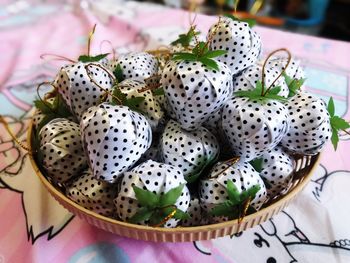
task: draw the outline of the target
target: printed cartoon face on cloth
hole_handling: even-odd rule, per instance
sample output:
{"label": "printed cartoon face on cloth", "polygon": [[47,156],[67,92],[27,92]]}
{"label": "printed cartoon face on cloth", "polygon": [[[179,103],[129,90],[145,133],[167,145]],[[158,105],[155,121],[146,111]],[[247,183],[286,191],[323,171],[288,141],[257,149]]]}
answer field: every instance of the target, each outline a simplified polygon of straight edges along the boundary
{"label": "printed cartoon face on cloth", "polygon": [[116,197],[118,188],[116,184],[112,184],[102,181],[95,179],[92,171],[89,169],[82,173],[80,177],[74,180],[67,188],[66,192],[68,197],[75,202],[80,205],[89,210],[105,216],[114,217],[115,215],[115,208],[113,200]]}
{"label": "printed cartoon face on cloth", "polygon": [[77,63],[71,64],[61,68],[60,72],[57,75],[53,85],[57,88],[63,99],[77,119],[80,120],[85,111],[92,106],[98,105],[105,94],[105,90],[111,91],[113,84],[112,74],[104,67],[98,63],[87,63],[79,62]]}
{"label": "printed cartoon face on cloth", "polygon": [[[199,191],[202,208],[207,212],[212,215],[210,218],[211,223],[216,223],[239,217],[243,204],[250,198],[250,206],[257,210],[259,210],[266,200],[266,190],[265,185],[259,174],[249,163],[239,162],[230,166],[229,164],[218,162],[212,169],[208,177],[200,181]],[[228,190],[229,186],[232,182],[234,186],[237,197],[234,204],[231,195]],[[222,210],[227,210],[223,213],[213,214],[213,209],[218,206],[221,205],[226,204]],[[248,193],[252,187],[256,188],[254,194],[250,196]],[[247,196],[243,196],[245,191]]]}
{"label": "printed cartoon face on cloth", "polygon": [[[187,211],[190,200],[189,190],[185,187],[186,182],[180,169],[173,166],[156,162],[149,160],[125,173],[121,183],[121,189],[115,201],[118,216],[124,221],[129,221],[135,218],[136,214],[140,215],[138,218],[137,223],[144,225],[155,225],[160,224],[166,227],[176,227],[179,222],[179,218],[176,214],[171,218],[165,220],[169,214],[175,209],[180,211],[176,212],[183,213]],[[178,194],[171,197],[168,193],[177,188]],[[135,186],[140,190],[135,195]]]}
{"label": "printed cartoon face on cloth", "polygon": [[94,106],[84,113],[80,124],[83,144],[88,156],[90,166],[96,179],[114,183],[125,171],[132,167],[146,150],[150,147],[152,139],[152,134],[150,125],[144,116],[131,110],[125,106],[114,106],[108,103],[103,103],[97,106]]}
{"label": "printed cartoon face on cloth", "polygon": [[217,61],[218,70],[206,68],[202,63],[195,61],[170,61],[164,69],[161,81],[164,89],[165,95],[178,121],[183,129],[190,131],[198,128],[216,111],[220,109],[227,100],[233,94],[232,85],[231,73],[228,67]]}
{"label": "printed cartoon face on cloth", "polygon": [[227,53],[216,58],[216,59],[229,67],[233,75],[235,75],[246,68],[256,63],[257,60],[261,53],[262,48],[261,39],[259,35],[249,27],[248,23],[233,20],[227,17],[223,17],[209,29],[208,38],[212,36],[212,40],[209,46],[210,50],[226,50]]}
{"label": "printed cartoon face on cloth", "polygon": [[40,140],[40,154],[42,157],[42,165],[47,172],[49,177],[54,183],[63,184],[75,177],[79,175],[82,170],[87,167],[87,161],[81,143],[80,130],[79,125],[66,119],[58,118],[51,121],[42,128],[39,134]]}
{"label": "printed cartoon face on cloth", "polygon": [[197,130],[189,132],[181,129],[180,124],[172,120],[169,120],[161,137],[160,144],[162,160],[166,163],[175,166],[181,169],[185,177],[188,182],[194,182],[198,177],[205,167],[214,162],[219,157],[219,145],[216,139],[208,130],[203,127],[201,127]]}

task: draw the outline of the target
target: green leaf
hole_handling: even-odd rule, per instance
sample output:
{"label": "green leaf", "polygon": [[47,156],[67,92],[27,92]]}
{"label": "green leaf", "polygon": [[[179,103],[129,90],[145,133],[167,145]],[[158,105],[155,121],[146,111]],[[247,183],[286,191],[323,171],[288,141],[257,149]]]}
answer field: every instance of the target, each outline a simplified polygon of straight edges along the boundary
{"label": "green leaf", "polygon": [[154,208],[158,205],[159,201],[159,196],[150,191],[146,190],[145,190],[134,185],[133,188],[136,197],[141,206],[147,207],[150,208]]}
{"label": "green leaf", "polygon": [[219,69],[217,62],[215,60],[203,57],[202,57],[198,59],[203,65],[209,69],[218,71]]}
{"label": "green leaf", "polygon": [[106,57],[110,54],[108,53],[104,53],[106,54],[95,55],[97,56],[91,56],[83,55],[79,56],[78,61],[85,63],[90,62],[97,62]]}
{"label": "green leaf", "polygon": [[184,184],[180,184],[179,186],[174,188],[170,190],[166,193],[160,197],[160,199],[159,203],[160,207],[168,206],[170,205],[174,205],[176,201],[180,196],[183,190],[184,186]]}
{"label": "green leaf", "polygon": [[240,196],[240,200],[242,204],[244,202],[250,197],[252,201],[255,197],[257,192],[261,189],[260,185],[257,184],[253,186],[246,190],[241,192]]}
{"label": "green leaf", "polygon": [[293,82],[293,79],[289,76],[285,73],[287,72],[283,72],[282,74],[288,87],[289,87],[292,82]]}
{"label": "green leaf", "polygon": [[166,215],[162,214],[164,213],[158,210],[156,210],[151,216],[149,220],[150,225],[152,226],[159,225],[164,219]]}
{"label": "green leaf", "polygon": [[153,95],[158,96],[166,95],[165,94],[164,90],[161,86],[160,88],[153,90]]}
{"label": "green leaf", "polygon": [[177,219],[181,220],[190,219],[190,215],[188,213],[181,211],[183,210],[177,209],[176,210],[176,214],[175,212],[174,218]]}
{"label": "green leaf", "polygon": [[147,207],[141,207],[128,221],[128,222],[136,224],[136,223],[140,223],[140,222],[149,220],[153,213],[153,211],[148,209]]}
{"label": "green leaf", "polygon": [[252,19],[240,19],[230,14],[225,14],[224,16],[232,19],[233,21],[244,22],[248,23],[249,27],[251,27],[251,28],[256,25],[256,20]]}
{"label": "green leaf", "polygon": [[185,34],[180,34],[179,37],[175,41],[171,42],[171,45],[175,45],[179,44],[186,48],[189,46],[194,37],[200,34],[200,32],[196,31],[192,28],[190,28],[188,32]]}
{"label": "green leaf", "polygon": [[328,104],[327,109],[331,117],[333,117],[335,114],[335,110],[334,101],[332,97],[330,97]]}
{"label": "green leaf", "polygon": [[263,158],[257,158],[251,161],[250,162],[250,163],[257,172],[260,173],[262,170]]}
{"label": "green leaf", "polygon": [[117,81],[117,83],[119,83],[123,81],[124,80],[122,68],[121,67],[119,63],[114,70],[113,73],[113,74],[115,77]]}
{"label": "green leaf", "polygon": [[112,101],[113,103],[118,104],[119,102],[114,98],[113,97],[115,97],[119,99],[122,103],[124,106],[124,104],[127,99],[125,94],[121,92],[120,87],[119,89],[118,85],[116,85],[113,87],[113,91],[112,95],[113,94]]}
{"label": "green leaf", "polygon": [[281,87],[279,86],[278,86],[271,88],[268,92],[268,94],[272,94],[276,95],[281,91]]}
{"label": "green leaf", "polygon": [[263,96],[267,99],[276,100],[281,102],[285,102],[289,100],[288,99],[284,97],[277,95],[268,93]]}
{"label": "green leaf", "polygon": [[332,128],[339,130],[337,131],[342,130],[350,128],[350,124],[348,122],[341,118],[337,116],[333,116],[330,120]]}
{"label": "green leaf", "polygon": [[195,55],[191,53],[181,52],[177,52],[179,53],[174,53],[173,58],[172,56],[172,60],[180,60],[191,61],[195,61],[197,59],[196,55]]}
{"label": "green leaf", "polygon": [[228,52],[224,50],[214,50],[212,51],[208,51],[207,53],[203,54],[203,57],[210,58],[214,58],[219,56],[224,55]]}
{"label": "green leaf", "polygon": [[301,87],[304,83],[306,79],[293,79],[284,72],[282,74],[288,87],[289,91],[288,98],[292,97],[299,91]]}
{"label": "green leaf", "polygon": [[238,204],[240,201],[240,195],[237,188],[231,180],[228,180],[227,183],[227,191],[229,198],[233,205]]}
{"label": "green leaf", "polygon": [[337,147],[339,140],[338,130],[334,128],[332,128],[331,142],[332,142],[334,149],[335,150],[337,150]]}
{"label": "green leaf", "polygon": [[224,202],[220,204],[219,204],[212,208],[212,209],[209,213],[214,216],[226,216],[231,213],[232,207],[233,206],[231,202],[231,201],[228,200]]}
{"label": "green leaf", "polygon": [[45,101],[45,102],[39,99],[38,99],[34,101],[34,104],[36,108],[40,110],[43,114],[49,114],[54,112],[52,104],[48,103],[50,102]]}
{"label": "green leaf", "polygon": [[208,52],[209,51],[208,48],[207,44],[204,42],[202,41],[200,42],[194,47],[192,51],[194,55],[195,54],[198,58],[199,57],[204,54]]}

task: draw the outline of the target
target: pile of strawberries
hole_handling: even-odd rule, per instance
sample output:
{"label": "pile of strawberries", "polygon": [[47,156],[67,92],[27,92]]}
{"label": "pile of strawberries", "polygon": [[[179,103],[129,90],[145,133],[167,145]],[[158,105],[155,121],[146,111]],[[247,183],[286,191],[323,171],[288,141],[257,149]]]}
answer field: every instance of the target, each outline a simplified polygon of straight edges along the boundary
{"label": "pile of strawberries", "polygon": [[[312,155],[318,154],[330,138],[336,147],[338,140],[337,130],[349,128],[349,124],[334,114],[334,103],[331,99],[328,106],[320,99],[302,90],[305,75],[297,60],[291,58],[289,51],[282,49],[270,55],[263,64],[259,60],[262,48],[260,36],[246,23],[231,17],[223,17],[209,29],[206,42],[198,41],[198,33],[193,26],[170,45],[166,56],[143,52],[127,54],[109,61],[104,54],[95,56],[85,55],[79,57],[79,61],[62,67],[53,82],[54,92],[34,103],[38,109],[34,118],[34,141],[37,152],[37,162],[49,180],[63,190],[69,198],[84,207],[102,215],[124,221],[156,227],[194,226],[215,223],[242,217],[259,209],[265,204],[288,189],[292,180],[295,165],[293,154]],[[279,52],[288,52],[289,58],[275,56]]]}

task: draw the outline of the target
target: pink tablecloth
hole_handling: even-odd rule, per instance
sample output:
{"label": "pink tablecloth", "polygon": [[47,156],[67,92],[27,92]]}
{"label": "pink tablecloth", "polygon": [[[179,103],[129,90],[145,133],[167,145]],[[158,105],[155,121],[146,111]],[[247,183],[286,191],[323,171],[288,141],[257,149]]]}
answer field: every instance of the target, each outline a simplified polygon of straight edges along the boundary
{"label": "pink tablecloth", "polygon": [[[308,186],[289,207],[269,221],[239,235],[203,242],[167,244],[156,244],[124,238],[102,231],[73,216],[61,207],[50,196],[35,176],[27,155],[9,137],[2,126],[0,127],[0,262],[188,262],[350,262],[350,214],[349,193],[350,181],[349,136],[342,135],[339,149],[335,154],[330,144],[325,148],[321,163]],[[19,13],[14,13],[7,7],[0,5],[0,114],[6,116],[11,128],[21,140],[25,141],[26,131],[30,118],[32,101],[35,96],[35,84],[43,80],[48,80],[56,73],[57,63],[38,58],[42,53],[52,53],[74,58],[84,52],[87,33],[94,23],[98,24],[93,46],[93,52],[109,51],[108,45],[99,45],[106,38],[121,52],[154,48],[173,39],[188,28],[188,13],[151,5],[131,2],[122,6],[117,4],[109,5],[104,1],[92,5],[92,9],[79,15],[62,6],[42,5],[32,8],[23,5]],[[349,117],[350,44],[294,34],[258,27],[257,31],[261,34],[265,52],[281,47],[286,47],[303,62],[308,76],[307,85],[310,91],[324,98],[334,96],[338,114]],[[202,32],[206,31],[215,18],[198,16],[197,23]]]}

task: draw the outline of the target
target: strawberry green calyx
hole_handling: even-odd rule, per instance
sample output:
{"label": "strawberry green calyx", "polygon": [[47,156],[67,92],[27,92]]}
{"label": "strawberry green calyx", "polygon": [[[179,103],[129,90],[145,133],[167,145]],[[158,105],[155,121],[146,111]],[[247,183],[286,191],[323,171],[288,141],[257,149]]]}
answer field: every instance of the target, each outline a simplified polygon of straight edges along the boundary
{"label": "strawberry green calyx", "polygon": [[257,81],[255,89],[252,90],[238,91],[233,94],[238,97],[244,97],[250,99],[248,100],[260,101],[264,102],[268,100],[276,100],[281,102],[285,102],[287,99],[281,96],[277,95],[280,91],[282,87],[277,86],[272,88],[265,91],[264,90],[261,81]]}
{"label": "strawberry green calyx", "polygon": [[243,22],[248,23],[249,27],[251,28],[255,26],[256,24],[256,20],[247,18],[248,19],[240,19],[230,14],[226,14],[223,16],[230,18],[234,21]]}
{"label": "strawberry green calyx", "polygon": [[114,70],[113,73],[113,74],[116,80],[116,83],[119,83],[123,81],[124,80],[122,68],[121,67],[119,63]]}
{"label": "strawberry green calyx", "polygon": [[171,45],[176,45],[180,44],[183,47],[187,49],[190,45],[191,41],[195,38],[197,38],[195,37],[201,33],[199,31],[195,31],[195,28],[193,27],[192,26],[186,34],[180,34],[178,38],[178,39],[174,40],[176,41],[171,42]]}
{"label": "strawberry green calyx", "polygon": [[346,121],[342,118],[338,116],[335,115],[335,108],[333,99],[332,96],[329,100],[327,108],[328,111],[330,116],[330,122],[332,130],[332,132],[331,141],[335,150],[337,149],[337,146],[339,141],[339,137],[338,132],[341,130],[348,134],[350,133],[345,129],[349,129],[350,127],[350,123]]}
{"label": "strawberry green calyx", "polygon": [[172,219],[173,218],[181,220],[182,219],[188,219],[189,215],[176,207],[175,203],[180,196],[185,185],[181,183],[179,186],[170,190],[163,195],[159,194],[134,186],[133,187],[134,192],[137,199],[141,207],[129,220],[130,223],[138,223],[142,221],[149,221],[149,224],[155,226],[160,226],[165,224],[170,214]]}
{"label": "strawberry green calyx", "polygon": [[[250,213],[255,211],[255,209],[249,205],[250,201],[254,199],[257,193],[260,189],[260,185],[255,185],[246,190],[239,193],[237,188],[230,179],[227,183],[227,188],[226,188],[229,199],[218,205],[213,208],[210,213],[214,216],[226,216],[231,220],[244,217],[246,213]],[[245,207],[248,205],[247,210]]]}
{"label": "strawberry green calyx", "polygon": [[216,57],[223,55],[227,53],[227,51],[223,50],[209,50],[208,48],[208,44],[205,42],[200,42],[193,48],[192,52],[182,52],[174,53],[172,60],[196,61],[201,62],[206,68],[218,71],[219,69],[217,62],[213,59]]}
{"label": "strawberry green calyx", "polygon": [[300,89],[303,84],[304,84],[306,79],[305,78],[297,79],[293,79],[284,72],[283,71],[283,76],[288,87],[289,91],[288,98],[290,98],[294,96]]}
{"label": "strawberry green calyx", "polygon": [[118,86],[119,85],[114,85],[112,95],[112,105],[116,105],[120,104],[129,107],[131,110],[136,111],[142,113],[140,109],[136,106],[138,105],[143,101],[145,100],[145,97],[139,96],[128,99],[126,95],[122,92]]}
{"label": "strawberry green calyx", "polygon": [[78,61],[85,63],[95,62],[99,62],[101,60],[105,58],[110,54],[108,53],[103,53],[105,54],[100,54],[95,56],[83,55],[79,56]]}

